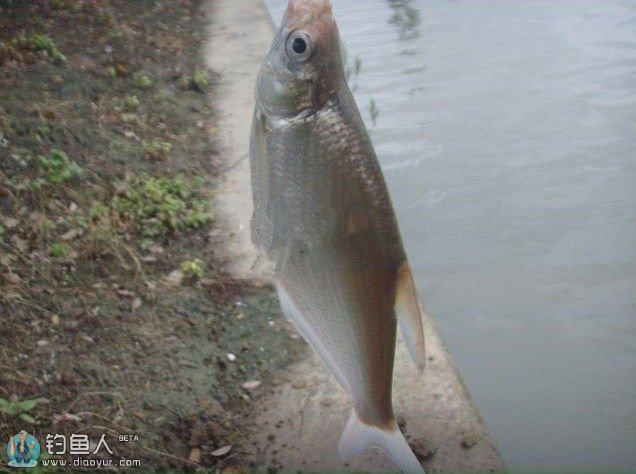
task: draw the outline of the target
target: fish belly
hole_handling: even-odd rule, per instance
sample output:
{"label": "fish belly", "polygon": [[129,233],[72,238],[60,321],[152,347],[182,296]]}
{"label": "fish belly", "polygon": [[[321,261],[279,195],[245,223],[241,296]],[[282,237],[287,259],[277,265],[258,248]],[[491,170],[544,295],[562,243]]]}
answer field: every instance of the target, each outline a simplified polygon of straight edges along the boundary
{"label": "fish belly", "polygon": [[286,315],[294,322],[307,341],[322,358],[342,385],[352,396],[354,407],[359,417],[367,423],[377,426],[390,426],[394,419],[391,401],[391,392],[396,330],[396,324],[393,307],[394,297],[395,273],[387,270],[384,262],[371,260],[363,261],[356,255],[355,241],[344,243],[307,249],[289,249],[279,263],[276,276],[279,292]]}

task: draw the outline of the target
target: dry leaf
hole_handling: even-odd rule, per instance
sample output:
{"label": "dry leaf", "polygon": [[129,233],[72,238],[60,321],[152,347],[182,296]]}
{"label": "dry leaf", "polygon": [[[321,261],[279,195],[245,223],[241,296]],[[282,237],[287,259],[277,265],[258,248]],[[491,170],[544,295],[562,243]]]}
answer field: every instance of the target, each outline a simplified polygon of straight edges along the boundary
{"label": "dry leaf", "polygon": [[250,391],[255,389],[260,386],[262,382],[261,381],[251,380],[253,381],[248,381],[243,383],[241,386],[243,388]]}
{"label": "dry leaf", "polygon": [[17,226],[19,222],[17,219],[9,217],[5,217],[3,220],[3,222],[4,226],[8,229],[12,229],[16,227]]}
{"label": "dry leaf", "polygon": [[14,254],[2,253],[4,254],[0,254],[0,265],[7,266],[8,266],[17,258]]}
{"label": "dry leaf", "polygon": [[188,460],[193,463],[199,464],[201,460],[201,450],[198,448],[192,448],[189,455]]}
{"label": "dry leaf", "polygon": [[21,281],[21,280],[20,276],[13,272],[9,270],[3,273],[3,280],[9,284],[18,285]]}
{"label": "dry leaf", "polygon": [[16,235],[11,236],[11,240],[16,248],[21,251],[23,251],[27,250],[29,246],[27,241],[23,239]]}
{"label": "dry leaf", "polygon": [[76,229],[71,229],[66,232],[59,237],[63,241],[67,241],[72,240],[81,235],[82,235],[82,229],[78,228],[74,228]]}
{"label": "dry leaf", "polygon": [[21,298],[21,294],[16,290],[11,288],[4,288],[2,292],[1,299],[7,302],[8,302]]}
{"label": "dry leaf", "polygon": [[113,424],[119,424],[124,418],[124,412],[123,408],[119,408],[114,418],[113,419]]}
{"label": "dry leaf", "polygon": [[232,445],[228,445],[217,449],[211,452],[211,455],[216,457],[220,457],[226,455],[232,449]]}
{"label": "dry leaf", "polygon": [[53,417],[53,423],[56,424],[62,421],[66,421],[81,422],[82,418],[78,415],[67,413],[63,413],[65,414],[54,414]]}
{"label": "dry leaf", "polygon": [[152,253],[156,254],[160,254],[164,253],[164,248],[157,244],[153,244],[148,247],[148,250]]}

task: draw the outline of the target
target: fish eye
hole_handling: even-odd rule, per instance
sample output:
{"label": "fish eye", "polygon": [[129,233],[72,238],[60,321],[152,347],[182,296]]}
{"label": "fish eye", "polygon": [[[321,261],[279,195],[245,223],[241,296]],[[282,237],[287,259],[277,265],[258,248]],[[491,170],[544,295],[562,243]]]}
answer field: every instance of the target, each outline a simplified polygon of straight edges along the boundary
{"label": "fish eye", "polygon": [[292,44],[292,48],[294,52],[300,54],[304,53],[307,47],[306,41],[302,38],[298,37],[293,40]]}
{"label": "fish eye", "polygon": [[311,38],[307,33],[300,31],[296,31],[289,35],[286,46],[287,55],[292,59],[299,61],[303,61],[309,58],[313,51],[313,43]]}

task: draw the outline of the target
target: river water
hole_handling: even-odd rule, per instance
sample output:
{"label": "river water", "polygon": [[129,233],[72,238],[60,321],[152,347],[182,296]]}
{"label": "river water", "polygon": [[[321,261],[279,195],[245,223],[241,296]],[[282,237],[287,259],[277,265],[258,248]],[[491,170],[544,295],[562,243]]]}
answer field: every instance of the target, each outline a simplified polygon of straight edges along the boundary
{"label": "river water", "polygon": [[[358,58],[361,70],[351,78],[355,95],[382,164],[421,296],[436,320],[438,328],[509,467],[514,470],[636,470],[636,3],[632,1],[564,0],[392,0],[334,0],[334,8],[352,69]],[[280,21],[286,1],[266,0],[274,20]]]}

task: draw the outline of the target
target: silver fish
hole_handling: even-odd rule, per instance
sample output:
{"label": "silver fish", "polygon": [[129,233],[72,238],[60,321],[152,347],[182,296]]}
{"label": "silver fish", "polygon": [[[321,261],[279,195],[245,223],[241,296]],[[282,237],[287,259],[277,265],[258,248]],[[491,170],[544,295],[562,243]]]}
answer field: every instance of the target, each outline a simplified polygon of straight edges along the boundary
{"label": "silver fish", "polygon": [[425,366],[425,351],[420,306],[388,192],[375,152],[346,81],[339,43],[339,35],[329,0],[290,0],[281,26],[261,66],[256,85],[256,102],[250,146],[254,213],[252,219],[252,240],[275,264],[275,280],[283,311],[326,364],[342,386],[352,397],[353,409],[339,444],[339,452],[345,460],[355,458],[371,446],[380,447],[404,472],[424,472],[397,426],[392,406],[391,393],[397,322],[410,352],[420,372]]}

